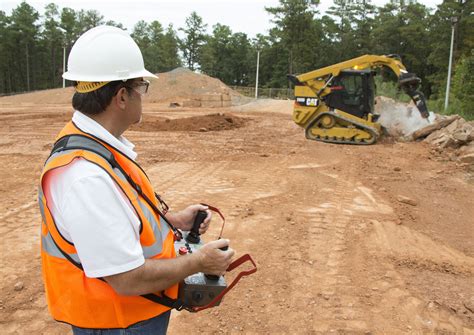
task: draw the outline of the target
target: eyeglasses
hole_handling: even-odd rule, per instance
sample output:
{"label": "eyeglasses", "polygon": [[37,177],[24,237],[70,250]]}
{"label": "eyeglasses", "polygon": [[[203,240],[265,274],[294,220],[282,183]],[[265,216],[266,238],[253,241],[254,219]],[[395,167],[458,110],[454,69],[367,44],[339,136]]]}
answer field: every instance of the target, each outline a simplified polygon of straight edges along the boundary
{"label": "eyeglasses", "polygon": [[130,86],[129,87],[136,91],[136,92],[142,96],[143,96],[146,94],[147,94],[150,82],[147,80],[140,80],[142,81],[135,82]]}

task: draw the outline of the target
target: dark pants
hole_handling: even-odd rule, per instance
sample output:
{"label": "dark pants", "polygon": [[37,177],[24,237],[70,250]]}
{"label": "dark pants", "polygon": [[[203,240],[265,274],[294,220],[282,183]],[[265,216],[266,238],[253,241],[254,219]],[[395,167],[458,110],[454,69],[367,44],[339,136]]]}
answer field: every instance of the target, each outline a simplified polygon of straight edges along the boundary
{"label": "dark pants", "polygon": [[157,335],[166,334],[168,326],[170,315],[170,310],[156,317],[143,321],[139,322],[124,329],[95,329],[81,328],[72,326],[73,334],[76,335]]}

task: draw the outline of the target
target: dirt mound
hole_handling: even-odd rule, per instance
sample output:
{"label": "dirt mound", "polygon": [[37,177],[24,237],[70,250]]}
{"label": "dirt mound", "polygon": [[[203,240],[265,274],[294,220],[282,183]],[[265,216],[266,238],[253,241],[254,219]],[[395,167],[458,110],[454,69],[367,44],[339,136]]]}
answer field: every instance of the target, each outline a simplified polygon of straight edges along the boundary
{"label": "dirt mound", "polygon": [[61,88],[44,90],[27,93],[17,94],[9,96],[0,97],[0,105],[15,105],[17,106],[35,104],[44,104],[48,105],[53,104],[71,104],[72,98],[74,92],[74,88],[70,87],[65,88]]}
{"label": "dirt mound", "polygon": [[185,68],[177,68],[169,72],[158,74],[158,79],[152,79],[148,95],[145,100],[152,103],[173,102],[181,102],[187,99],[199,99],[202,95],[217,94],[231,95],[233,101],[240,99],[241,95],[233,90],[217,79],[203,74],[199,74]]}
{"label": "dirt mound", "polygon": [[248,119],[235,116],[231,114],[225,114],[218,113],[207,115],[176,119],[170,119],[162,117],[147,116],[141,123],[132,127],[131,130],[136,131],[154,132],[157,131],[198,131],[202,132],[228,130],[243,127],[248,120]]}
{"label": "dirt mound", "polygon": [[[219,80],[203,74],[196,73],[184,68],[177,68],[172,71],[158,74],[159,79],[152,79],[148,95],[144,98],[144,102],[153,103],[163,103],[178,102],[182,105],[183,100],[194,99],[198,99],[203,96],[212,94],[231,95],[232,105],[241,104],[244,99],[241,95],[227,86]],[[74,91],[72,87],[61,88],[45,90],[3,97],[0,97],[0,105],[44,104],[70,104]]]}

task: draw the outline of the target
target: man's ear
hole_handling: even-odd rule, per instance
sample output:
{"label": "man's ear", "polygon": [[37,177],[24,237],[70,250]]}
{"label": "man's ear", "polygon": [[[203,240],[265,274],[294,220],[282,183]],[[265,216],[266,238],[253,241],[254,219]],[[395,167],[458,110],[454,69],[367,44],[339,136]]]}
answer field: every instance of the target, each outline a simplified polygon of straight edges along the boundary
{"label": "man's ear", "polygon": [[123,87],[119,89],[115,97],[115,102],[117,106],[118,107],[123,110],[124,109],[126,108],[126,103],[127,103],[129,98],[128,95],[127,89],[124,87]]}

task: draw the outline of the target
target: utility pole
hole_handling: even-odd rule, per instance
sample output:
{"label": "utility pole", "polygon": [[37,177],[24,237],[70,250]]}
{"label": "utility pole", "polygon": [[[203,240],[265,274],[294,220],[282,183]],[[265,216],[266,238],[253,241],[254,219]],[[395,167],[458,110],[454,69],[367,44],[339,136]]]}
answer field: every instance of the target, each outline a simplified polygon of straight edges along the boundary
{"label": "utility pole", "polygon": [[[63,75],[66,71],[66,47],[64,43],[63,48]],[[65,80],[63,76],[63,88],[65,88]]]}
{"label": "utility pole", "polygon": [[[63,28],[58,26],[58,30],[60,30],[63,34],[63,38],[62,42],[63,46],[63,75],[66,71],[66,50],[67,46],[66,37],[67,31]],[[65,88],[66,87],[64,78],[62,78],[63,86],[61,87]]]}
{"label": "utility pole", "polygon": [[27,91],[30,91],[30,81],[29,64],[29,54],[28,43],[26,43],[26,63],[27,81]]}
{"label": "utility pole", "polygon": [[451,74],[452,65],[453,51],[454,41],[455,27],[458,20],[456,16],[451,18],[452,30],[450,48],[450,52],[448,70],[447,84],[446,88],[445,103],[444,109],[447,110],[449,103],[449,94],[450,90]]}
{"label": "utility pole", "polygon": [[257,63],[256,74],[256,78],[255,95],[255,99],[259,98],[258,97],[258,88],[259,72],[259,59],[260,51],[261,50],[257,49]]}

